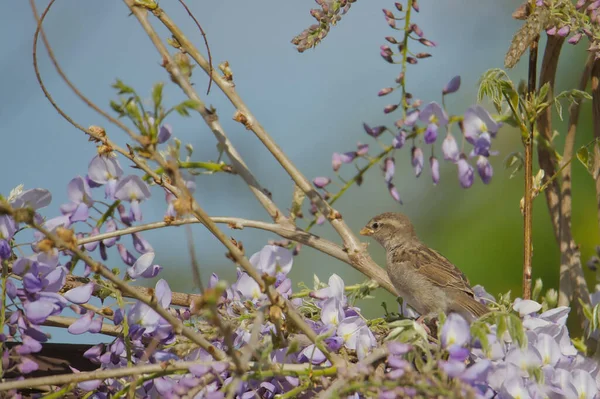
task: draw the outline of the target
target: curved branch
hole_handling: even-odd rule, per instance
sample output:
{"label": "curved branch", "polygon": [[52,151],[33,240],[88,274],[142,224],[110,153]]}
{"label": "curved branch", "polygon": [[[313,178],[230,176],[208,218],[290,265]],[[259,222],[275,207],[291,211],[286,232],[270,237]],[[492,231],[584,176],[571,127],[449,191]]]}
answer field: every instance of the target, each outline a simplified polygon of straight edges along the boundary
{"label": "curved branch", "polygon": [[[211,72],[210,65],[193,44],[186,37],[160,7],[156,7],[151,11],[169,30],[189,55],[201,66],[204,71],[210,75],[217,85],[226,95],[238,111],[237,115],[244,120],[247,127],[254,132],[279,162],[301,190],[306,193],[310,200],[316,204],[322,214],[326,216],[342,239],[352,267],[378,282],[381,286],[396,296],[397,292],[392,284],[385,270],[378,266],[370,257],[365,247],[343,220],[340,213],[331,207],[310,184],[310,183],[291,162],[258,122],[238,95],[232,84],[215,71]],[[185,79],[181,79],[180,84],[188,97],[203,104],[191,85]],[[162,44],[158,39],[155,32],[152,30],[148,33],[163,57],[168,57]],[[135,13],[135,7],[131,6],[133,0],[125,0]],[[205,112],[204,108],[199,108],[200,113]],[[206,121],[212,129],[211,121]]]}
{"label": "curved branch", "polygon": [[[309,246],[346,263],[350,263],[350,259],[347,253],[338,245],[330,241],[295,227],[290,227],[279,224],[265,222],[232,217],[213,217],[209,218],[215,223],[220,224],[227,224],[230,228],[235,229],[253,228],[271,232],[276,234],[284,238]],[[139,232],[173,226],[180,226],[189,224],[202,223],[197,218],[188,218],[186,219],[180,219],[170,222],[155,222],[122,229],[112,232],[104,233],[79,239],[77,243],[81,245],[106,239],[116,237],[127,235]]]}

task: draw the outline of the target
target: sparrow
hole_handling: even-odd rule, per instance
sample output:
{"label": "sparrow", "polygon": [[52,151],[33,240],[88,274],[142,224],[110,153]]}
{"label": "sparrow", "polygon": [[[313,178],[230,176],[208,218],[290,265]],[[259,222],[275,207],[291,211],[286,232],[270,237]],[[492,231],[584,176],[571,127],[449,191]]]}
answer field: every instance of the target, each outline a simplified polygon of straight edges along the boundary
{"label": "sparrow", "polygon": [[441,311],[446,314],[456,312],[471,322],[490,311],[489,309],[474,298],[474,293],[467,278],[455,265],[442,255],[420,241],[409,218],[404,214],[388,212],[372,218],[359,233],[364,236],[370,236],[386,249],[386,263],[388,276],[402,298],[406,302],[425,319],[431,319],[438,316]]}

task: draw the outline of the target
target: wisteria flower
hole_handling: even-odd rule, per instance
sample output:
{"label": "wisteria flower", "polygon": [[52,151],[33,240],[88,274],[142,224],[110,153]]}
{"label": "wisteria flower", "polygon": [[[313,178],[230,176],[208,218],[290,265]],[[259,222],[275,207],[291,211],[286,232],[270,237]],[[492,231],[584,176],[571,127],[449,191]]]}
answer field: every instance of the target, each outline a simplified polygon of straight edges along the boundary
{"label": "wisteria flower", "polygon": [[259,272],[268,274],[274,276],[278,273],[288,274],[291,269],[293,262],[293,254],[288,250],[279,246],[271,245],[267,245],[262,248],[260,252],[256,253],[250,257],[249,261]]}
{"label": "wisteria flower", "polygon": [[422,172],[424,163],[424,156],[422,150],[418,147],[412,147],[411,154],[411,161],[416,177],[419,177]]}
{"label": "wisteria flower", "polygon": [[148,186],[138,175],[130,175],[120,180],[115,190],[115,198],[124,201],[130,202],[131,206],[130,214],[132,219],[136,221],[142,221],[142,215],[140,207],[140,202],[149,198],[151,194]]}
{"label": "wisteria flower", "polygon": [[115,192],[118,179],[123,175],[123,171],[117,159],[110,157],[103,157],[99,155],[94,157],[90,163],[88,169],[88,175],[90,179],[97,184],[102,185],[106,185],[105,190],[105,198],[110,199],[114,199]]}
{"label": "wisteria flower", "polygon": [[71,202],[61,206],[61,211],[65,216],[69,216],[71,223],[79,221],[83,221],[87,220],[89,213],[89,208],[93,205],[93,201],[90,189],[85,179],[79,176],[71,180],[71,181],[68,185],[68,196]]}
{"label": "wisteria flower", "polygon": [[27,190],[22,192],[12,199],[11,203],[12,207],[17,208],[21,208],[28,207],[37,210],[45,207],[49,205],[52,199],[51,193],[45,189],[38,188]]}
{"label": "wisteria flower", "polygon": [[479,105],[476,105],[469,108],[465,111],[463,123],[463,132],[465,137],[468,142],[474,145],[482,133],[489,133],[490,137],[494,137],[498,131],[500,126],[483,107]]}
{"label": "wisteria flower", "polygon": [[442,144],[442,152],[444,156],[444,159],[448,161],[457,162],[459,159],[460,154],[458,146],[456,141],[453,135],[449,131]]}
{"label": "wisteria flower", "polygon": [[458,171],[459,182],[463,188],[467,188],[471,187],[474,181],[474,170],[472,166],[468,163],[466,157],[463,155],[461,155],[457,163]]}
{"label": "wisteria flower", "polygon": [[448,116],[441,106],[434,102],[430,102],[432,103],[427,104],[420,113],[419,118],[422,122],[428,123],[424,136],[424,140],[426,144],[430,144],[434,142],[437,138],[437,133],[439,126],[443,126],[447,125],[449,120]]}

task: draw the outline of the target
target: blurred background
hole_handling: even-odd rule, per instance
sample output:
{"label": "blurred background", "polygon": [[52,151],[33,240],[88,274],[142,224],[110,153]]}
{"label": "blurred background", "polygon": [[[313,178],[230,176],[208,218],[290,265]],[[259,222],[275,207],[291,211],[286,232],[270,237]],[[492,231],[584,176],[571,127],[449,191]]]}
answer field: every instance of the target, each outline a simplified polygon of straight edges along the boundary
{"label": "blurred background", "polygon": [[[386,43],[384,37],[396,33],[387,26],[381,8],[395,9],[392,0],[358,1],[316,49],[299,54],[289,40],[314,22],[308,11],[316,5],[310,0],[287,2],[266,0],[251,2],[187,2],[207,34],[215,66],[227,59],[233,72],[237,90],[269,133],[307,177],[332,176],[331,153],[352,151],[358,141],[370,144],[374,155],[380,148],[363,130],[362,123],[391,125],[401,114],[383,115],[383,106],[397,101],[399,96],[376,97],[379,89],[393,85],[401,66],[388,64],[379,56],[379,46]],[[396,184],[405,205],[399,205],[389,195],[378,166],[369,171],[362,186],[354,186],[335,205],[356,233],[373,215],[386,211],[402,211],[411,217],[422,240],[448,257],[467,274],[473,284],[482,284],[493,295],[510,290],[520,295],[522,255],[522,218],[518,208],[523,186],[522,173],[512,179],[503,165],[507,155],[522,148],[517,130],[504,126],[492,146],[501,153],[491,159],[496,174],[488,187],[477,178],[473,187],[465,191],[459,185],[455,166],[442,161],[440,185],[433,186],[426,156],[426,167],[421,177],[415,179],[410,162],[410,145],[396,152]],[[43,214],[52,218],[67,200],[66,186],[73,177],[86,174],[88,164],[95,154],[95,146],[57,114],[38,87],[32,67],[32,46],[35,22],[27,1],[12,2],[10,13],[3,13],[0,35],[3,56],[0,62],[0,146],[1,194],[6,195],[17,185],[48,188],[55,198]],[[161,68],[159,55],[122,2],[56,2],[44,26],[60,64],[79,89],[104,109],[117,94],[110,86],[118,77],[149,100],[153,83],[166,81],[164,104],[173,105],[186,99]],[[476,102],[477,81],[486,69],[501,67],[513,34],[522,23],[509,17],[521,1],[485,2],[456,0],[423,5],[413,20],[438,47],[427,48],[413,43],[413,52],[428,51],[434,56],[409,66],[406,78],[409,91],[424,102],[441,101],[441,89],[454,75],[462,75],[461,91],[446,98],[447,109],[457,115]],[[282,209],[289,209],[293,188],[290,179],[251,132],[231,119],[234,109],[214,84],[208,97],[206,75],[197,67],[192,79],[202,98],[217,109],[222,125],[248,165]],[[196,177],[196,198],[211,216],[232,216],[263,220],[269,219],[239,177],[219,174]],[[174,291],[194,292],[184,228],[171,227],[166,231],[144,232],[157,254],[156,262],[164,267],[163,275]],[[593,180],[578,161],[573,162],[573,230],[585,263],[600,243],[597,226]],[[543,194],[534,203],[534,278],[542,277],[546,287],[557,287],[559,258]],[[55,73],[44,49],[39,47],[40,68],[48,89],[67,113],[82,125],[103,125],[112,140],[124,145],[124,133],[116,130],[78,100]],[[335,272],[349,284],[363,281],[364,277],[346,265],[305,247],[296,259],[291,275],[295,284],[303,280],[311,287],[314,273],[324,282]],[[194,146],[194,161],[217,160],[216,140],[198,114],[185,119],[174,113],[168,120],[176,137]],[[205,281],[213,271],[229,281],[235,280],[235,267],[224,255],[226,250],[200,226],[193,227],[196,250]],[[556,91],[576,87],[586,55],[584,39],[579,47],[564,45]],[[160,4],[203,52],[202,37],[178,2],[163,0]],[[249,256],[277,236],[257,230],[229,230],[224,226],[226,233],[242,241]],[[162,220],[166,207],[163,190],[154,188],[151,200],[143,205],[145,222]],[[593,138],[589,104],[584,105],[576,145],[584,145]],[[393,306],[391,296],[378,289],[375,300],[360,302],[367,316],[380,316],[382,300]],[[526,64],[522,61],[509,74],[515,82],[526,77]],[[369,250],[377,263],[385,264],[383,249],[371,242]],[[323,225],[312,232],[340,242],[329,226]],[[110,253],[109,266],[125,269],[114,248]],[[150,19],[164,40],[169,36],[158,20]],[[566,125],[556,120],[561,150]],[[354,166],[344,165],[340,172],[346,179],[353,176]],[[594,284],[595,276],[586,269],[588,281]],[[103,199],[103,189],[96,189],[97,199]],[[36,2],[40,13],[47,2]],[[134,172],[122,161],[126,173]],[[298,221],[304,227],[311,219]],[[436,152],[441,155],[439,138]]]}

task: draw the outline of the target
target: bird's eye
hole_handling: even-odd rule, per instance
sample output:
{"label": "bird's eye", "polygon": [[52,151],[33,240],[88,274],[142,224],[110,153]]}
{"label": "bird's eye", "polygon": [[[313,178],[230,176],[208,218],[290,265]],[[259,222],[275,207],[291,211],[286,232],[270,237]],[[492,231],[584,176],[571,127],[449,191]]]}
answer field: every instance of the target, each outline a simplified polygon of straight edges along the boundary
{"label": "bird's eye", "polygon": [[380,227],[380,223],[376,222],[374,222],[371,227],[374,229],[378,229]]}

